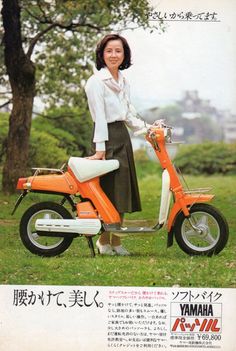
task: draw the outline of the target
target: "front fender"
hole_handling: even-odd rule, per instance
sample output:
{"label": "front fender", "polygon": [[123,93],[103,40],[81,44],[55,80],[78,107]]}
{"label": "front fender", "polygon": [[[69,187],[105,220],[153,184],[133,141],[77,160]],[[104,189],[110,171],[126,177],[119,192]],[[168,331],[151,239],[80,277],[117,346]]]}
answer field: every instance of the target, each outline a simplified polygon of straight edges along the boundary
{"label": "front fender", "polygon": [[[185,204],[185,206],[189,207],[196,203],[208,202],[212,200],[214,197],[214,195],[208,194],[185,194],[183,198],[182,197],[181,202]],[[175,221],[177,214],[182,211],[182,207],[179,201],[178,201],[176,202],[175,202],[170,212],[167,224],[168,233],[170,233]]]}

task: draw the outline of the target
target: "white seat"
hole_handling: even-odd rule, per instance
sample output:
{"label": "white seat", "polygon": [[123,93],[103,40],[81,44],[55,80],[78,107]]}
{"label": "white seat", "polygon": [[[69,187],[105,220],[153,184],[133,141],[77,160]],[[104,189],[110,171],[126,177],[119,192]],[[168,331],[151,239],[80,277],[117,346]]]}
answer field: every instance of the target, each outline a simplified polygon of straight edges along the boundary
{"label": "white seat", "polygon": [[75,157],[70,157],[69,162],[68,160],[68,165],[76,177],[80,182],[84,182],[112,171],[118,169],[119,167],[119,161],[117,160],[90,160],[85,158]]}

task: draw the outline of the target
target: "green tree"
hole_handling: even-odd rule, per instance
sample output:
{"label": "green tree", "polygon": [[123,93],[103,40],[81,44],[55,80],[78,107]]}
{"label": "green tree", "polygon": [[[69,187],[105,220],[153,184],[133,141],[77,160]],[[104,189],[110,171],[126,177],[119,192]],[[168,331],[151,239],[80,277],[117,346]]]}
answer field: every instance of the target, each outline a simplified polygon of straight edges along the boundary
{"label": "green tree", "polygon": [[56,103],[60,105],[66,104],[71,105],[76,99],[78,106],[83,104],[82,86],[90,68],[92,49],[99,36],[109,31],[127,27],[132,23],[139,26],[148,27],[148,15],[150,8],[147,0],[133,0],[129,1],[121,0],[114,1],[106,0],[99,0],[95,1],[89,0],[80,1],[60,0],[2,0],[3,39],[4,51],[0,55],[0,59],[4,58],[5,70],[2,74],[8,84],[7,89],[12,105],[7,143],[7,150],[6,159],[3,170],[3,191],[8,192],[14,192],[17,178],[25,173],[29,151],[29,141],[34,97],[38,94],[44,95],[49,104]]}
{"label": "green tree", "polygon": [[55,137],[46,132],[35,129],[33,126],[30,137],[30,146],[29,157],[27,165],[29,168],[38,167],[43,167],[60,168],[68,159],[68,155],[65,149],[60,147],[60,141]]}
{"label": "green tree", "polygon": [[8,132],[9,126],[9,114],[7,113],[0,113],[0,165],[2,164],[4,155],[5,155],[6,151],[6,137]]}
{"label": "green tree", "polygon": [[84,156],[88,155],[91,147],[92,133],[93,124],[90,116],[89,115],[88,109],[84,109],[76,107],[71,108],[66,106],[57,108],[53,108],[46,110],[44,114],[40,115],[33,119],[33,127],[37,130],[44,131],[49,134],[58,139],[59,146],[65,149],[68,155],[79,156]]}

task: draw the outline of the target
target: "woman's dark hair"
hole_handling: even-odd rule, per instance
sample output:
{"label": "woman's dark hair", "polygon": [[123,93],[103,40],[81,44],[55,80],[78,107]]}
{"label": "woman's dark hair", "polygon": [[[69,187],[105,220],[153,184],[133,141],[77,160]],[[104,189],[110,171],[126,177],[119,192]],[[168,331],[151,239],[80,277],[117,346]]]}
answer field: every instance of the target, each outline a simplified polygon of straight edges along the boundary
{"label": "woman's dark hair", "polygon": [[96,50],[96,68],[99,70],[104,67],[106,66],[106,65],[103,58],[104,50],[108,42],[112,40],[121,40],[123,46],[124,52],[124,59],[122,63],[119,67],[120,71],[129,68],[131,65],[131,51],[129,46],[125,38],[117,34],[109,34],[104,37],[98,44]]}

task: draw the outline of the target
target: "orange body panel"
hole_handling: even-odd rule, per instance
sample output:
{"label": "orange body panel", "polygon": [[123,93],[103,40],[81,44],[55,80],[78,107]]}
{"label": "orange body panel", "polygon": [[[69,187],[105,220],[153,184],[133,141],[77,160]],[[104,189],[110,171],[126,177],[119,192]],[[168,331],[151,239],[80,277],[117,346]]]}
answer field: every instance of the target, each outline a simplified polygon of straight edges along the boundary
{"label": "orange body panel", "polygon": [[89,201],[85,201],[87,202],[81,202],[76,205],[78,216],[80,218],[98,218],[97,212],[95,210]]}
{"label": "orange body panel", "polygon": [[182,185],[180,181],[177,173],[175,167],[174,167],[165,147],[165,141],[164,130],[162,129],[157,129],[153,131],[152,136],[152,138],[149,134],[146,138],[152,145],[163,169],[167,169],[168,172],[170,177],[170,189],[172,192],[174,196],[175,200],[181,208],[186,217],[189,215],[189,212],[186,204],[184,200],[183,200],[185,196]]}
{"label": "orange body panel", "polygon": [[[98,212],[104,223],[109,224],[116,223],[120,223],[120,216],[118,212],[114,206],[103,191],[100,185],[99,177],[97,177],[92,179],[85,182],[80,182],[75,178],[78,190],[82,197],[90,199],[93,204]],[[71,176],[75,177],[71,169],[68,166],[68,171],[71,175]]]}
{"label": "orange body panel", "polygon": [[197,194],[186,194],[180,181],[176,169],[175,169],[165,147],[165,138],[163,129],[157,129],[153,131],[152,135],[147,135],[146,139],[151,143],[153,147],[163,169],[167,169],[170,177],[170,190],[172,191],[174,198],[174,204],[170,212],[167,224],[168,231],[169,233],[178,212],[182,211],[186,217],[189,216],[189,207],[195,203],[206,202],[210,201],[215,195]]}
{"label": "orange body panel", "polygon": [[183,192],[183,188],[176,171],[175,167],[174,167],[165,147],[165,141],[164,130],[162,129],[157,129],[152,132],[155,137],[152,138],[148,135],[146,138],[152,145],[163,169],[167,169],[170,177],[171,190],[175,193],[177,194],[178,193],[182,194]]}
{"label": "orange body panel", "polygon": [[94,205],[97,211],[96,212],[88,201],[86,206],[85,203],[78,204],[78,215],[84,212],[88,212],[88,216],[86,217],[84,213],[83,218],[97,218],[98,217],[97,212],[100,216],[106,224],[120,223],[120,216],[118,212],[101,188],[99,180],[99,176],[88,181],[82,183],[77,180],[74,175],[70,168],[68,166],[68,172],[61,174],[56,174],[42,175],[32,176],[28,178],[21,178],[18,182],[17,189],[35,190],[49,192],[54,192],[65,193],[71,195],[78,193],[80,193],[82,197],[90,199]]}
{"label": "orange body panel", "polygon": [[35,190],[41,190],[53,192],[58,192],[70,194],[75,194],[79,191],[78,190],[77,184],[73,177],[68,173],[70,172],[66,172],[62,174],[56,174],[42,175],[32,176],[28,178],[26,183],[23,186],[24,189]]}
{"label": "orange body panel", "polygon": [[104,222],[104,223],[109,224],[116,223],[120,223],[120,216],[118,212],[106,195],[103,191],[100,185],[99,178],[97,177],[85,182],[81,183],[77,181],[78,190],[82,197],[84,197],[90,199],[94,205],[101,217]]}

